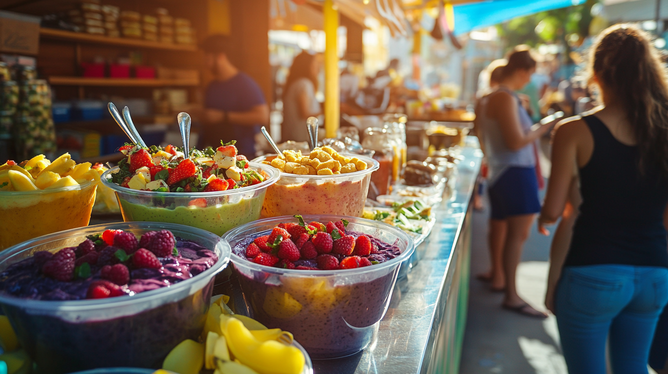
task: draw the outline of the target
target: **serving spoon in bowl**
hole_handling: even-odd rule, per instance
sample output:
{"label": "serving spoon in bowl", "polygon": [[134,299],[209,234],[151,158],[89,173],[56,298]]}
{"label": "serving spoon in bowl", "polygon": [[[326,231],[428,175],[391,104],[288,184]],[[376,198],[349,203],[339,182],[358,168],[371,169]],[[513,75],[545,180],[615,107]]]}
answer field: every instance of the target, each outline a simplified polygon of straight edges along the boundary
{"label": "serving spoon in bowl", "polygon": [[189,146],[191,126],[191,118],[189,114],[185,112],[181,112],[177,115],[177,119],[179,126],[181,136],[184,147],[184,154],[188,159],[190,156],[190,146]]}
{"label": "serving spoon in bowl", "polygon": [[145,148],[147,147],[145,143],[139,134],[131,119],[128,107],[126,106],[124,109],[124,114],[127,121],[127,125],[126,123],[116,107],[112,102],[108,102],[108,109],[115,121],[133,143],[141,146]]}

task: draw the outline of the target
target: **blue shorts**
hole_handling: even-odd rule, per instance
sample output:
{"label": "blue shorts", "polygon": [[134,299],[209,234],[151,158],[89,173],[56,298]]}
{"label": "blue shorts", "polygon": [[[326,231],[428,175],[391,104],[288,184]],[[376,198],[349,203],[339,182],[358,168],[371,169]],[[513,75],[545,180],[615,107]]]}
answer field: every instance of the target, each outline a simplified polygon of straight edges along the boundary
{"label": "blue shorts", "polygon": [[533,214],[540,212],[541,206],[538,195],[538,183],[534,167],[510,167],[501,174],[493,184],[488,187],[488,192],[491,205],[491,219],[502,220],[511,216]]}

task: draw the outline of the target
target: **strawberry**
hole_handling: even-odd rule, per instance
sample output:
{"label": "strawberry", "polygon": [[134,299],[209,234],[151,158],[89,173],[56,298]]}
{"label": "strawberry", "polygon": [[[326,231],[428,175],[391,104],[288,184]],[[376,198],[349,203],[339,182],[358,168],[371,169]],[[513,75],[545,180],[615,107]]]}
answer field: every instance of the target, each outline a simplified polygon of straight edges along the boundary
{"label": "strawberry", "polygon": [[312,242],[308,241],[300,248],[301,257],[304,259],[315,259],[318,255],[318,253],[315,248]]}
{"label": "strawberry", "polygon": [[235,157],[236,159],[237,153],[237,148],[233,145],[225,145],[217,148],[217,152],[221,152],[222,155],[226,157]]}
{"label": "strawberry", "polygon": [[173,145],[169,144],[171,145],[167,145],[164,149],[164,151],[173,155],[175,155],[177,154],[177,150],[176,149]]}
{"label": "strawberry", "polygon": [[332,236],[328,234],[323,232],[319,232],[313,237],[312,242],[318,253],[322,254],[331,253],[333,246],[333,241]]}
{"label": "strawberry", "polygon": [[202,176],[203,176],[204,179],[208,179],[212,174],[218,167],[216,164],[213,165],[205,169]]}
{"label": "strawberry", "polygon": [[334,241],[333,246],[332,253],[339,254],[348,256],[352,254],[355,246],[355,238],[350,235],[346,235],[339,239]]}
{"label": "strawberry", "polygon": [[153,166],[149,168],[150,173],[151,177],[151,180],[155,180],[155,175],[159,172],[165,169],[163,166],[157,165],[158,166]]}
{"label": "strawberry", "polygon": [[134,173],[138,169],[142,167],[150,167],[154,166],[150,153],[145,149],[142,148],[137,151],[129,156],[130,160],[130,172]]}
{"label": "strawberry", "polygon": [[230,178],[231,179],[227,179],[228,185],[228,190],[232,189],[237,186],[237,185],[235,180]]}
{"label": "strawberry", "polygon": [[124,187],[128,188],[129,186],[129,182],[131,179],[131,177],[127,177],[121,182],[121,186]]}
{"label": "strawberry", "polygon": [[76,256],[73,248],[64,248],[58,252],[42,266],[42,274],[59,281],[68,281],[73,280]]}
{"label": "strawberry", "polygon": [[316,231],[314,227],[309,225],[305,227],[302,226],[297,224],[291,223],[292,224],[288,224],[288,226],[286,229],[290,235],[294,238],[299,238],[302,234],[307,233],[307,235],[312,233]]}
{"label": "strawberry", "polygon": [[253,241],[259,248],[262,252],[269,252],[272,250],[271,249],[268,244],[268,240],[269,236],[265,235],[257,238]]}
{"label": "strawberry", "polygon": [[129,269],[123,264],[117,264],[112,266],[106,265],[101,269],[100,274],[101,278],[108,280],[115,284],[120,285],[124,285],[128,283],[130,279]]}
{"label": "strawberry", "polygon": [[360,259],[360,263],[359,267],[364,267],[373,265],[372,264],[372,263],[369,259],[365,257],[361,257]]}
{"label": "strawberry", "polygon": [[122,296],[125,295],[124,291],[117,285],[113,283],[106,280],[98,280],[91,283],[88,289],[86,298],[90,299],[93,298],[101,298]]}
{"label": "strawberry", "polygon": [[330,234],[332,234],[333,231],[336,230],[338,231],[340,236],[344,236],[344,234],[336,225],[336,224],[330,221],[330,222],[327,223],[326,227],[326,231]]}
{"label": "strawberry", "polygon": [[309,241],[310,237],[311,236],[306,233],[302,233],[301,235],[297,236],[292,235],[292,238],[297,238],[295,241],[295,246],[296,244],[297,248],[301,249],[305,243]]}
{"label": "strawberry", "polygon": [[191,186],[192,185],[188,184],[184,187],[184,191],[187,192],[191,192],[192,190]]}
{"label": "strawberry", "polygon": [[342,269],[349,269],[356,268],[360,267],[360,262],[361,258],[357,256],[352,256],[344,258],[340,263],[339,266]]}
{"label": "strawberry", "polygon": [[121,153],[126,154],[128,154],[126,153],[135,146],[132,145],[124,145],[118,149]]}
{"label": "strawberry", "polygon": [[340,221],[335,222],[336,227],[342,232],[345,233],[347,224],[348,221],[342,220],[338,220]]}
{"label": "strawberry", "polygon": [[309,226],[312,226],[316,228],[316,230],[323,232],[326,232],[326,226],[320,222],[314,221],[310,223],[309,222]]}
{"label": "strawberry", "polygon": [[167,181],[168,185],[172,185],[197,174],[197,167],[192,160],[188,159],[184,159],[184,160],[180,162],[169,177]]}
{"label": "strawberry", "polygon": [[334,270],[339,268],[339,262],[337,258],[331,255],[327,254],[322,254],[317,257],[317,260],[318,268],[322,270]]}
{"label": "strawberry", "polygon": [[270,235],[269,234],[268,242],[270,245],[275,243],[279,236],[283,239],[280,240],[285,240],[290,238],[291,237],[289,233],[284,229],[277,227],[275,227],[272,231]]}
{"label": "strawberry", "polygon": [[162,265],[158,258],[153,253],[148,250],[144,248],[141,248],[136,251],[132,257],[132,262],[134,267],[138,269],[145,268],[151,268],[158,269],[162,267]]}
{"label": "strawberry", "polygon": [[280,260],[276,265],[276,267],[280,268],[289,269],[295,269],[296,267],[294,263],[288,260],[284,259],[282,260]]}
{"label": "strawberry", "polygon": [[279,223],[277,226],[277,227],[282,228],[286,230],[288,230],[288,226],[289,228],[291,224],[292,226],[292,223]]}
{"label": "strawberry", "polygon": [[279,258],[269,253],[260,253],[259,255],[255,257],[252,261],[258,264],[259,264],[272,267],[279,261]]}
{"label": "strawberry", "polygon": [[355,240],[354,255],[361,256],[367,256],[372,253],[373,245],[368,236],[362,235]]}
{"label": "strawberry", "polygon": [[253,243],[249,243],[251,244],[246,248],[246,257],[249,259],[251,259],[255,257],[261,253],[261,251],[257,244]]}
{"label": "strawberry", "polygon": [[198,198],[191,200],[188,204],[188,206],[193,206],[201,208],[206,208],[207,206],[207,202],[205,198]]}
{"label": "strawberry", "polygon": [[293,262],[299,260],[301,256],[300,252],[295,243],[288,239],[284,239],[280,244],[278,248],[277,255],[279,258]]}
{"label": "strawberry", "polygon": [[116,233],[121,231],[123,230],[112,230],[108,229],[103,232],[102,236],[102,240],[108,245],[113,245],[114,243],[114,237]]}
{"label": "strawberry", "polygon": [[224,191],[228,189],[228,183],[227,181],[220,178],[216,178],[212,180],[211,180],[204,190],[204,192],[217,191]]}
{"label": "strawberry", "polygon": [[5,163],[9,166],[14,166],[18,164],[13,160],[9,160]]}

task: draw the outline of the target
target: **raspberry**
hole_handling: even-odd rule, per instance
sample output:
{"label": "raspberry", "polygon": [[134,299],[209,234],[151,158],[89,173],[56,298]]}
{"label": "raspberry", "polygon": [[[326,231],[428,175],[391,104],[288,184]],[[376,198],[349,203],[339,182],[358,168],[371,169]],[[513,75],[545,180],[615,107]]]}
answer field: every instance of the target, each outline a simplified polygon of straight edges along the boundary
{"label": "raspberry", "polygon": [[318,253],[315,248],[312,242],[309,241],[304,244],[300,249],[301,257],[304,259],[313,259],[317,257]]}
{"label": "raspberry", "polygon": [[39,251],[41,252],[36,252],[33,257],[34,261],[35,264],[41,269],[45,263],[49,261],[53,256],[53,253],[52,253],[48,251]]}
{"label": "raspberry", "polygon": [[131,254],[135,252],[138,247],[138,242],[136,238],[131,232],[118,231],[114,237],[114,241],[113,245],[121,249],[125,250],[126,253]]}
{"label": "raspberry", "polygon": [[304,266],[301,265],[296,267],[297,270],[318,270],[320,269],[312,267]]}
{"label": "raspberry", "polygon": [[326,226],[320,222],[314,221],[310,223],[309,222],[309,226],[313,226],[316,230],[323,232],[326,232]]}
{"label": "raspberry", "polygon": [[75,252],[77,257],[82,257],[88,254],[88,253],[95,252],[95,245],[93,241],[89,239],[86,239],[86,240],[80,243],[77,248]]}
{"label": "raspberry", "polygon": [[295,269],[296,267],[294,263],[288,260],[284,259],[282,259],[277,263],[276,267],[280,268],[289,269]]}
{"label": "raspberry", "polygon": [[151,252],[144,248],[141,248],[136,251],[132,257],[132,263],[134,267],[138,269],[145,268],[152,268],[157,269],[162,267],[162,264],[156,256]]}
{"label": "raspberry", "polygon": [[120,285],[124,285],[128,283],[130,279],[129,269],[123,264],[117,264],[112,266],[108,265],[104,266],[101,270],[100,275],[102,279],[108,280],[115,284]]}
{"label": "raspberry", "polygon": [[352,235],[347,235],[335,241],[334,240],[332,252],[336,254],[347,255],[352,255],[355,245],[355,239]]}
{"label": "raspberry", "polygon": [[268,245],[268,240],[269,236],[265,235],[257,238],[253,242],[258,246],[261,251],[265,252],[269,252],[272,250],[271,249]]}
{"label": "raspberry", "polygon": [[310,237],[307,233],[306,234],[305,232],[298,236],[291,236],[298,239],[295,242],[295,246],[296,244],[297,248],[301,249],[304,244],[309,241]]}
{"label": "raspberry", "polygon": [[152,238],[147,249],[152,252],[158,257],[166,257],[172,254],[173,250],[175,246],[176,242],[174,235],[168,230],[163,230],[156,232]]}
{"label": "raspberry", "polygon": [[72,281],[75,264],[75,257],[76,259],[75,251],[71,248],[64,248],[58,252],[42,266],[42,271],[45,275],[50,277],[59,281]]}
{"label": "raspberry", "polygon": [[275,227],[272,231],[270,235],[269,234],[268,242],[270,245],[276,242],[276,241],[279,236],[282,237],[282,241],[290,238],[291,237],[287,230],[277,227]]}
{"label": "raspberry", "polygon": [[150,242],[153,237],[157,232],[158,231],[151,231],[143,234],[140,239],[138,246],[140,248],[147,248]]}
{"label": "raspberry", "polygon": [[368,236],[362,235],[357,238],[355,242],[354,253],[354,255],[361,256],[368,256],[372,251],[373,246]]}
{"label": "raspberry", "polygon": [[317,257],[317,260],[318,268],[322,270],[331,270],[338,269],[339,265],[339,262],[337,258],[331,255],[327,254],[322,254]]}
{"label": "raspberry", "polygon": [[90,265],[96,265],[98,261],[99,256],[99,252],[93,251],[77,259],[75,263],[75,266],[80,266],[85,263],[87,263]]}
{"label": "raspberry", "polygon": [[372,265],[371,261],[367,258],[366,257],[362,257],[360,260],[360,262],[359,267],[363,267],[370,266]]}
{"label": "raspberry", "polygon": [[277,256],[281,259],[287,260],[293,262],[299,260],[301,256],[300,251],[292,240],[286,239],[280,243],[277,253]]}
{"label": "raspberry", "polygon": [[343,220],[338,220],[340,221],[335,222],[335,226],[342,232],[345,233],[346,231],[346,226]]}
{"label": "raspberry", "polygon": [[331,252],[333,247],[333,241],[332,236],[324,232],[319,232],[313,237],[312,242],[318,253],[323,254]]}
{"label": "raspberry", "polygon": [[114,254],[120,249],[112,246],[108,246],[102,250],[99,255],[97,262],[98,265],[111,265],[119,263],[121,261]]}
{"label": "raspberry", "polygon": [[250,243],[246,249],[246,253],[245,254],[248,259],[251,259],[255,257],[259,254],[261,253],[261,251],[259,247],[254,243]]}
{"label": "raspberry", "polygon": [[342,269],[350,269],[360,267],[360,257],[356,256],[351,256],[343,259],[340,263],[339,267]]}
{"label": "raspberry", "polygon": [[117,232],[122,230],[105,230],[102,235],[102,240],[109,245],[113,245],[114,241],[113,240],[116,233]]}
{"label": "raspberry", "polygon": [[150,167],[154,166],[152,158],[149,152],[145,149],[141,148],[137,152],[133,153],[129,156],[130,166],[130,172],[134,173],[138,169],[142,167]]}
{"label": "raspberry", "polygon": [[[93,296],[99,296],[112,297],[121,296],[125,295],[124,291],[117,285],[113,283],[106,280],[98,280],[91,283],[88,289],[87,298],[101,298]],[[104,290],[108,291],[108,294],[103,291]]]}
{"label": "raspberry", "polygon": [[260,253],[259,255],[255,257],[252,261],[259,264],[272,267],[273,266],[279,261],[279,258],[269,253]]}

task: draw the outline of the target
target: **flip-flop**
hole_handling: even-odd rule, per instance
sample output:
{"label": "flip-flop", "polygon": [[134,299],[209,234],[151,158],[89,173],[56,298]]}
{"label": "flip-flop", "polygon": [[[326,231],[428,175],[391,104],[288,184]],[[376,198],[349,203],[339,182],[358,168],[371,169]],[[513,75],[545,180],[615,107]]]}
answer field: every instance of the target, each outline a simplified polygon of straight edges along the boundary
{"label": "flip-flop", "polygon": [[532,307],[527,303],[524,303],[517,306],[510,306],[504,303],[503,305],[502,303],[502,308],[519,314],[525,316],[541,319],[546,319],[548,316],[545,314],[536,314],[526,311],[525,307],[526,308],[528,307],[539,313],[542,313]]}

